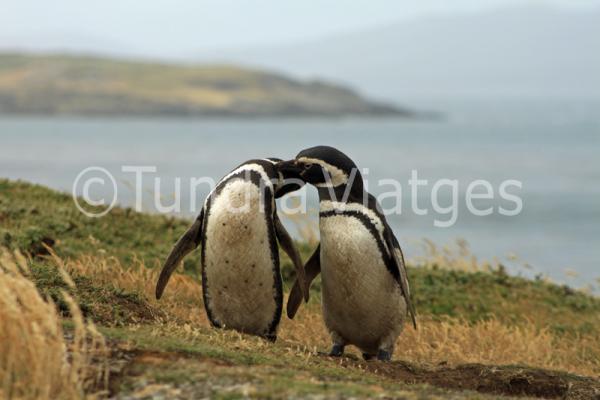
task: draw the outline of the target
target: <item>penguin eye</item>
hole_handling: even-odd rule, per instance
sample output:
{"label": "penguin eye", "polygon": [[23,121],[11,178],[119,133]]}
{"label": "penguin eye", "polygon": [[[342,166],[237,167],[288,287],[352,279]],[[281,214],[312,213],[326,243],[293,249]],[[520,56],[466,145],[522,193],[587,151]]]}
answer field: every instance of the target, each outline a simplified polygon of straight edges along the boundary
{"label": "penguin eye", "polygon": [[309,170],[312,166],[314,164],[308,163],[303,165],[304,169],[305,170]]}

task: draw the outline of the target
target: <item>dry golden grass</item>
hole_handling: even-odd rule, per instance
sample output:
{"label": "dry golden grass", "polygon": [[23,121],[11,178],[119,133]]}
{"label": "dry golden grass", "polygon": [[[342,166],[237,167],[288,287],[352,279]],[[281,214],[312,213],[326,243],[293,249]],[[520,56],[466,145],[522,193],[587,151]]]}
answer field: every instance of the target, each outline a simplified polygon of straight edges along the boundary
{"label": "dry golden grass", "polygon": [[[521,364],[542,368],[563,370],[584,375],[595,376],[600,375],[600,352],[597,341],[590,338],[571,338],[554,336],[546,330],[537,328],[532,322],[526,322],[518,326],[508,326],[494,319],[473,324],[456,319],[437,321],[421,318],[417,331],[407,324],[396,344],[395,357],[407,361],[435,365],[441,363],[455,364],[468,363],[477,363],[501,365],[512,364]],[[311,304],[298,313],[294,321],[284,320],[280,329],[280,339],[295,345],[328,352],[331,343],[328,334],[322,321],[319,304]],[[357,350],[352,349],[353,354],[360,355]]]}
{"label": "dry golden grass", "polygon": [[[592,338],[560,337],[552,334],[547,330],[538,328],[531,322],[525,321],[517,326],[510,326],[493,319],[472,324],[458,319],[432,320],[422,317],[417,331],[408,325],[397,342],[395,357],[408,361],[433,365],[441,363],[455,364],[476,362],[487,364],[524,364],[535,367],[564,370],[585,375],[597,376],[600,372],[600,351],[597,340]],[[201,284],[190,277],[177,273],[173,275],[163,298],[158,302],[153,298],[158,271],[148,269],[139,261],[126,270],[115,258],[84,257],[76,261],[64,262],[57,258],[57,262],[72,274],[83,274],[103,284],[109,284],[122,289],[135,291],[143,295],[149,303],[162,308],[178,324],[165,324],[168,330],[186,335],[197,335],[209,326],[202,304]],[[283,315],[279,333],[280,342],[304,354],[315,350],[328,351],[330,344],[329,336],[323,324],[320,307],[317,303],[313,302],[303,306],[293,322]],[[230,340],[240,334],[214,330],[206,340]],[[250,340],[248,346],[267,346],[266,342]],[[357,349],[348,349],[359,356]]]}
{"label": "dry golden grass", "polygon": [[102,257],[84,256],[76,260],[63,260],[49,249],[56,265],[61,267],[69,273],[82,275],[93,279],[97,284],[110,286],[139,294],[150,304],[163,310],[169,316],[179,321],[208,326],[208,321],[203,306],[201,284],[189,276],[177,273],[173,274],[165,291],[160,301],[155,299],[155,288],[160,270],[147,268],[140,260],[136,260],[132,265],[126,268],[114,257]]}
{"label": "dry golden grass", "polygon": [[104,339],[92,323],[85,323],[78,305],[67,293],[62,293],[73,317],[73,327],[72,340],[66,340],[59,314],[54,304],[42,298],[34,285],[26,276],[29,272],[27,262],[19,252],[12,254],[0,248],[0,398],[49,399],[70,399],[81,398],[85,391],[100,391],[107,383],[107,366],[103,361],[107,355]]}

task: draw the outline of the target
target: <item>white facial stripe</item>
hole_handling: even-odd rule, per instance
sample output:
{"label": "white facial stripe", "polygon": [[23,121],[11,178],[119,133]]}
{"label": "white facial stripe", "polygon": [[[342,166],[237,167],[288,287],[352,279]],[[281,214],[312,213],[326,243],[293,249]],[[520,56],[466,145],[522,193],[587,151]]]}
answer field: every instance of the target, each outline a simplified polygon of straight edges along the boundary
{"label": "white facial stripe", "polygon": [[316,184],[315,186],[320,187],[325,187],[333,185],[335,187],[345,184],[348,180],[348,176],[345,172],[333,165],[329,164],[322,160],[306,157],[301,157],[297,160],[305,163],[318,164],[328,172],[332,181],[320,184]]}
{"label": "white facial stripe", "polygon": [[225,176],[219,182],[207,196],[204,201],[204,206],[205,208],[209,198],[211,198],[219,183],[242,171],[255,171],[261,175],[261,179],[265,181],[267,186],[273,189],[273,184],[264,170],[261,165],[255,164],[245,164],[236,169]]}
{"label": "white facial stripe", "polygon": [[[243,171],[253,171],[259,173],[263,181],[266,182],[266,186],[270,188],[274,192],[273,182],[270,179],[265,171],[261,165],[257,164],[245,164],[240,167],[229,174],[223,178],[223,180],[228,178],[233,175]],[[271,201],[271,205],[273,210],[275,210],[274,204],[275,200],[273,195]]]}
{"label": "white facial stripe", "polygon": [[[279,171],[277,171],[278,180],[276,183],[276,188],[280,188],[283,184],[284,180],[284,178],[283,174]],[[276,161],[266,158],[265,158],[261,160],[263,160],[269,162],[274,165],[275,165],[280,161]]]}
{"label": "white facial stripe", "polygon": [[252,171],[256,172],[260,174],[262,180],[266,182],[266,185],[272,189],[273,188],[273,184],[267,174],[262,167],[258,164],[244,164],[235,170],[225,176],[221,181],[223,181],[229,178],[234,175],[244,171]]}

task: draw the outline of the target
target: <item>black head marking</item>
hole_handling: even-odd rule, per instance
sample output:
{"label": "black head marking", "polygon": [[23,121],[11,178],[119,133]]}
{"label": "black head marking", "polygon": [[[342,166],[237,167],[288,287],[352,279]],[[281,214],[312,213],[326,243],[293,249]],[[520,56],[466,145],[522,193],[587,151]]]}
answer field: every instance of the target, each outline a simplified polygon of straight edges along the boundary
{"label": "black head marking", "polygon": [[279,170],[282,171],[286,179],[292,178],[301,179],[318,187],[344,191],[349,185],[353,196],[359,196],[363,191],[363,184],[362,177],[356,165],[349,157],[339,150],[329,146],[317,146],[300,151],[294,160],[286,161],[278,163]]}
{"label": "black head marking", "polygon": [[[236,167],[232,172],[246,165],[258,165],[266,175],[273,186],[273,192],[276,198],[281,197],[286,194],[299,189],[304,185],[303,181],[299,179],[284,181],[284,175],[279,171],[278,166],[282,159],[274,157],[268,157],[268,158],[248,160]],[[230,179],[242,178],[251,180],[255,185],[264,189],[265,185],[265,182],[261,182],[262,177],[258,172],[252,171],[243,171],[229,177],[220,181],[212,195],[218,195],[221,189],[227,182]]]}
{"label": "black head marking", "polygon": [[286,178],[285,174],[281,171],[278,167],[283,160],[279,158],[270,157],[265,160],[272,162],[275,168],[275,172],[277,176],[277,178],[273,180],[274,184],[274,188],[275,198],[279,198],[287,194],[295,191],[301,189],[304,184],[303,180],[298,178],[288,177]]}
{"label": "black head marking", "polygon": [[353,169],[357,169],[356,164],[345,154],[336,148],[329,146],[316,146],[300,151],[296,157],[296,160],[305,159],[311,159],[320,160],[327,164],[335,167],[347,174],[349,176],[352,172]]}

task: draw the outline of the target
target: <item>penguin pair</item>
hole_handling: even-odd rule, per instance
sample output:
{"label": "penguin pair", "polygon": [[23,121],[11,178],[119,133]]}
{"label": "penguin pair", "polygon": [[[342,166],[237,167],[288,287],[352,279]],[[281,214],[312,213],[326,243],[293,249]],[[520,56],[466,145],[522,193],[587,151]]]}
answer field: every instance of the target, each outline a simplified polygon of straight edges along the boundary
{"label": "penguin pair", "polygon": [[[206,200],[200,214],[189,230],[178,241],[168,257],[157,283],[156,297],[160,298],[173,271],[187,254],[201,244],[202,283],[205,308],[211,324],[216,327],[225,327],[275,340],[277,327],[281,317],[283,298],[277,240],[292,260],[298,273],[287,304],[287,317],[294,317],[303,299],[307,302],[310,284],[318,274],[322,275],[322,303],[324,319],[333,341],[330,356],[341,356],[346,345],[354,345],[362,350],[365,359],[389,360],[408,313],[416,327],[415,318],[402,251],[375,198],[364,190],[362,178],[354,162],[343,153],[333,147],[319,146],[301,151],[295,159],[284,162],[275,158],[247,161],[223,178]],[[317,187],[320,203],[320,244],[305,266],[301,262],[297,249],[277,216],[274,199],[300,188],[306,182]]]}
{"label": "penguin pair", "polygon": [[390,360],[394,350],[394,345],[409,314],[416,329],[415,311],[412,304],[407,273],[401,248],[375,198],[365,191],[362,177],[355,163],[341,151],[327,146],[318,146],[301,151],[294,160],[278,163],[278,167],[286,179],[295,178],[314,185],[318,190],[320,209],[319,217],[320,244],[305,266],[306,274],[305,289],[301,280],[296,281],[291,291],[287,306],[287,313],[290,318],[294,317],[313,279],[320,273],[322,281],[322,308],[325,324],[330,333],[333,344],[330,356],[342,356],[346,345],[355,345],[362,351],[364,359]]}
{"label": "penguin pair", "polygon": [[250,160],[240,165],[222,179],[206,199],[199,215],[192,225],[178,241],[167,258],[158,280],[156,288],[156,298],[160,299],[172,273],[187,254],[201,245],[202,288],[205,308],[210,322],[214,327],[230,328],[246,333],[257,335],[275,341],[282,312],[283,294],[278,247],[278,242],[294,264],[299,284],[298,293],[308,301],[308,294],[302,294],[306,286],[303,265],[296,247],[277,215],[275,199],[300,188],[303,183],[285,183],[276,165],[281,159],[269,158]]}

